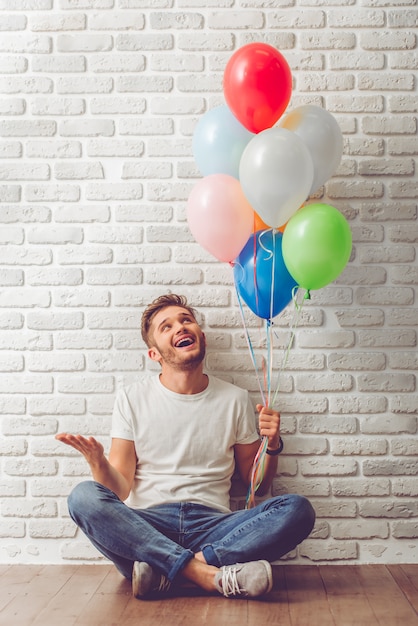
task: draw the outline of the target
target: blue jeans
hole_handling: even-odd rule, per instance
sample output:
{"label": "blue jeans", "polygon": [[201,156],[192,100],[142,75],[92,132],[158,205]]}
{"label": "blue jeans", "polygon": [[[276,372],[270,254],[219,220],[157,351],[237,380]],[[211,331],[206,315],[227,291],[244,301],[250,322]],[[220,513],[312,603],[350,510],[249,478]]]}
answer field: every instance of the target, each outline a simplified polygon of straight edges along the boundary
{"label": "blue jeans", "polygon": [[145,509],[133,509],[124,504],[111,490],[96,482],[86,481],[75,487],[68,499],[70,515],[96,548],[113,563],[126,578],[131,579],[134,561],[144,561],[157,569],[172,581],[196,552],[202,551],[207,563],[219,567],[235,563],[263,559],[274,561],[294,548],[310,534],[315,520],[314,510],[306,498],[296,495],[284,495],[269,499],[251,509],[225,513],[202,505],[186,502],[164,504]]}

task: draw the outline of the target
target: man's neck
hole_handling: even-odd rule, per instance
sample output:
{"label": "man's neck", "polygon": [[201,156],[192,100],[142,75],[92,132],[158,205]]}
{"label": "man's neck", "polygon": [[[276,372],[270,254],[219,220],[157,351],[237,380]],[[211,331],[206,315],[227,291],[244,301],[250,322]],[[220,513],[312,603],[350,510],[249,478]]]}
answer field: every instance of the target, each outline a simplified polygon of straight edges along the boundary
{"label": "man's neck", "polygon": [[203,391],[207,388],[209,380],[207,375],[203,373],[203,367],[195,369],[192,371],[179,371],[163,366],[160,376],[160,381],[163,386],[176,393],[187,395],[191,395],[199,393]]}

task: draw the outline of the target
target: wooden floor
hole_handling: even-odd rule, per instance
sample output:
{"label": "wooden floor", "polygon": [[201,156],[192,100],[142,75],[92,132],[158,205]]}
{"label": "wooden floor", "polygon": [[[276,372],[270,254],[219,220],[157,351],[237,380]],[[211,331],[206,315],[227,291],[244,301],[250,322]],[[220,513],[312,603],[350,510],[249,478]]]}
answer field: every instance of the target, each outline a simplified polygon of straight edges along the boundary
{"label": "wooden floor", "polygon": [[129,626],[133,625],[150,626],[258,626],[276,625],[285,626],[371,626],[375,625],[394,626],[418,626],[418,565],[314,566],[280,565],[274,566],[274,587],[272,592],[263,599],[249,600],[233,600],[185,589],[176,597],[147,601],[138,601],[131,596],[130,585],[109,565],[62,566],[4,565],[0,567],[0,626]]}

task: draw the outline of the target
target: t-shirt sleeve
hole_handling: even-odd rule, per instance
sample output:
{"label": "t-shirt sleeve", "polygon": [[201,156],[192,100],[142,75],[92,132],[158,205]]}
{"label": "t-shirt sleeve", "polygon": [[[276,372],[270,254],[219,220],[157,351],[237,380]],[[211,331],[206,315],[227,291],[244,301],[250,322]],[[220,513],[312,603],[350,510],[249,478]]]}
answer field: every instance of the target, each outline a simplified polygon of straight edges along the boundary
{"label": "t-shirt sleeve", "polygon": [[112,418],[111,437],[134,441],[134,434],[132,416],[132,410],[125,391],[121,389],[116,396]]}
{"label": "t-shirt sleeve", "polygon": [[256,419],[254,413],[254,409],[247,393],[247,402],[246,409],[244,410],[239,423],[237,435],[237,444],[249,444],[259,440],[259,435],[257,431],[256,423]]}

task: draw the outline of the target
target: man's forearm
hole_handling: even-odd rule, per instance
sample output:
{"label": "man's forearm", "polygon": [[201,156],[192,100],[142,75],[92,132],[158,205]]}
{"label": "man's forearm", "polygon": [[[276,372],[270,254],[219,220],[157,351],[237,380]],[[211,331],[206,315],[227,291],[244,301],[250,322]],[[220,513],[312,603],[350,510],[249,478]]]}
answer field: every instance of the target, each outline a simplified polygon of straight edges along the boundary
{"label": "man's forearm", "polygon": [[130,490],[127,479],[114,467],[110,463],[104,456],[98,463],[90,464],[91,473],[94,480],[112,491],[123,501],[129,496]]}

